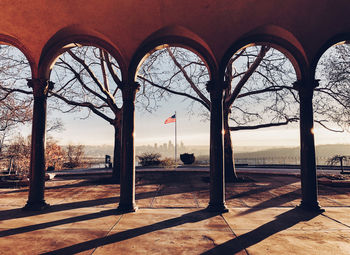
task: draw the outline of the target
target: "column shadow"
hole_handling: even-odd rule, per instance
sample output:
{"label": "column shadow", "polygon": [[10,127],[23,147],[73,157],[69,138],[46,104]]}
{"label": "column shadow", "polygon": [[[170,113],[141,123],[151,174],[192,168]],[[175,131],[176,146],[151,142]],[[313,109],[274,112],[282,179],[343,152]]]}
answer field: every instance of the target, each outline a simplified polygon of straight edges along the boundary
{"label": "column shadow", "polygon": [[0,238],[3,237],[20,234],[33,231],[62,225],[67,224],[96,219],[113,215],[121,215],[122,213],[117,211],[116,209],[109,209],[111,210],[107,210],[99,212],[82,215],[77,216],[48,222],[36,224],[32,225],[4,230],[0,231]]}
{"label": "column shadow", "polygon": [[321,212],[309,212],[298,208],[295,208],[277,216],[274,220],[267,223],[249,232],[239,236],[201,254],[207,255],[212,254],[234,254],[243,251],[248,248],[264,240],[273,235],[282,231],[290,228],[299,223],[303,221],[308,221],[312,219],[321,214]]}
{"label": "column shadow", "polygon": [[296,193],[300,191],[300,189],[297,189],[297,190],[282,194],[279,196],[274,197],[268,200],[263,201],[260,203],[238,214],[238,216],[242,216],[248,214],[265,209],[265,208],[276,207],[280,207],[281,205],[294,200],[301,197],[302,196]]}
{"label": "column shadow", "polygon": [[[19,208],[4,210],[0,211],[0,221],[6,220],[26,217],[44,214],[49,213],[82,208],[92,207],[103,206],[111,204],[115,204],[116,209],[119,202],[120,196],[113,196],[115,197],[110,197],[94,199],[85,200],[81,201],[57,204],[51,205],[49,208],[42,211],[23,211]],[[192,186],[185,189],[187,190],[175,189],[163,190],[155,191],[151,191],[141,192],[136,194],[136,202],[141,199],[145,199],[155,197],[159,197],[169,195],[182,193],[187,192],[193,192],[198,191],[204,189],[204,187],[195,187]],[[60,191],[64,193],[64,189]]]}
{"label": "column shadow", "polygon": [[80,243],[67,247],[51,251],[43,254],[73,254],[97,248],[106,245],[119,242],[130,239],[153,232],[170,228],[174,227],[188,223],[193,223],[202,221],[210,218],[219,215],[219,213],[212,213],[207,211],[203,209],[198,211],[188,213],[181,216],[142,227],[126,230],[103,237],[88,241]]}

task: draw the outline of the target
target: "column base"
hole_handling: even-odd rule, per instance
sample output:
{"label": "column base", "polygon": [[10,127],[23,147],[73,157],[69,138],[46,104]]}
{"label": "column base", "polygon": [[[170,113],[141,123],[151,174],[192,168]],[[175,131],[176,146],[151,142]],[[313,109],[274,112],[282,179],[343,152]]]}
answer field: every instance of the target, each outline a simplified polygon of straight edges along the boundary
{"label": "column base", "polygon": [[36,201],[32,202],[28,201],[26,205],[21,209],[24,211],[39,211],[44,210],[50,207],[50,205],[45,202],[45,200],[41,201]]}
{"label": "column base", "polygon": [[229,210],[226,206],[225,203],[216,204],[210,203],[209,202],[208,208],[207,206],[206,211],[210,212],[214,212],[223,213],[229,212]]}
{"label": "column base", "polygon": [[313,203],[306,203],[303,201],[296,207],[299,209],[301,209],[307,211],[314,212],[318,212],[320,213],[325,212],[325,209],[321,208],[318,202],[319,201],[317,201]]}
{"label": "column base", "polygon": [[135,212],[139,209],[138,208],[135,203],[131,204],[119,204],[118,209],[117,207],[117,211],[123,213]]}

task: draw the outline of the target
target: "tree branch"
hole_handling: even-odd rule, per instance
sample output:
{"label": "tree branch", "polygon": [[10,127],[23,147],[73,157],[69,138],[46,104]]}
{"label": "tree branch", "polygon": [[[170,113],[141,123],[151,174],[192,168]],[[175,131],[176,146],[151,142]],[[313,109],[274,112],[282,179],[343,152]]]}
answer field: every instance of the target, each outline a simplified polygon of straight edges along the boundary
{"label": "tree branch", "polygon": [[97,110],[98,108],[98,107],[89,102],[81,102],[81,103],[74,101],[68,99],[62,96],[51,91],[50,93],[55,97],[70,105],[75,106],[87,108],[89,109],[97,115],[112,124],[113,124],[113,119],[109,118],[108,116]]}
{"label": "tree branch", "polygon": [[[67,51],[72,58],[81,64],[88,73],[92,79],[99,88],[102,93],[107,97],[107,102],[110,106],[113,111],[117,111],[119,110],[116,106],[114,97],[112,96],[110,92],[106,90],[89,67],[85,62],[84,60],[80,58],[76,55],[70,50]],[[112,103],[110,102],[111,100],[112,102]]]}
{"label": "tree branch", "polygon": [[206,103],[206,104],[210,106],[211,103],[209,99],[204,96],[204,95],[198,88],[194,83],[190,77],[188,75],[186,71],[183,67],[177,60],[173,53],[172,52],[169,47],[166,47],[166,49],[169,55],[176,66],[180,69],[186,80],[190,85],[192,89],[196,92],[200,99]]}
{"label": "tree branch", "polygon": [[328,127],[324,124],[322,123],[324,122],[328,122],[324,120],[313,120],[324,128],[330,131],[340,133],[344,132],[343,128],[342,130],[336,130]]}
{"label": "tree branch", "polygon": [[261,49],[258,55],[254,61],[249,67],[245,74],[244,75],[240,80],[236,86],[232,93],[225,101],[225,105],[228,107],[230,107],[236,99],[238,96],[241,90],[248,80],[258,67],[266,54],[270,48],[269,46],[261,46]]}
{"label": "tree branch", "polygon": [[275,92],[280,91],[284,89],[291,90],[295,90],[291,87],[285,86],[269,86],[271,87],[263,88],[265,89],[251,91],[239,94],[237,97],[237,98],[241,98],[253,95],[260,94],[268,92]]}
{"label": "tree branch", "polygon": [[105,51],[103,51],[104,53],[104,58],[106,62],[108,70],[117,86],[114,92],[113,93],[113,98],[117,92],[118,89],[122,89],[122,83],[118,76],[115,72],[113,68],[112,64],[109,58],[109,54]]}
{"label": "tree branch", "polygon": [[292,122],[295,122],[299,120],[299,118],[289,118],[291,119],[286,119],[286,121],[277,123],[272,123],[262,124],[251,126],[243,126],[229,127],[230,132],[231,131],[248,130],[252,130],[264,128],[273,127],[281,126],[286,125]]}
{"label": "tree branch", "polygon": [[68,63],[62,59],[60,59],[69,69],[74,74],[76,78],[82,86],[84,88],[89,92],[103,101],[107,102],[105,101],[107,100],[98,93],[93,90],[87,86],[81,78],[79,73]]}
{"label": "tree branch", "polygon": [[142,80],[151,84],[151,85],[164,90],[170,93],[171,93],[182,96],[187,97],[200,103],[207,109],[210,110],[210,105],[207,105],[206,102],[205,102],[200,99],[186,93],[180,92],[173,90],[170,89],[159,85],[140,75],[139,75],[136,77]]}

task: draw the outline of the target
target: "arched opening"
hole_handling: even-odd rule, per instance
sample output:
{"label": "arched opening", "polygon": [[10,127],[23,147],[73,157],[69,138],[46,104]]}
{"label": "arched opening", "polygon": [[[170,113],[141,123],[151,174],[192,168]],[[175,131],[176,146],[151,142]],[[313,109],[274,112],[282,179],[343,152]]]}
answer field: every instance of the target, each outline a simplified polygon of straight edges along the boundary
{"label": "arched opening", "polygon": [[[123,83],[122,78],[122,71],[118,62],[107,50],[97,45],[73,43],[68,47],[49,64],[52,68],[50,72],[50,79],[55,85],[48,91],[48,102],[49,108],[52,112],[48,114],[59,116],[64,123],[64,131],[56,135],[57,139],[65,144],[66,156],[58,162],[52,162],[52,167],[71,168],[101,168],[105,167],[105,155],[108,154],[111,158],[110,164],[106,165],[107,168],[112,168],[112,183],[119,183],[121,163],[121,131],[122,109],[123,105],[122,96]],[[86,157],[81,157],[83,152]]]}
{"label": "arched opening", "polygon": [[[21,181],[27,181],[27,177],[29,173],[30,157],[31,146],[30,137],[30,126],[32,118],[32,104],[33,98],[31,89],[27,86],[27,80],[32,78],[32,74],[31,63],[20,49],[14,46],[7,40],[0,42],[0,159],[1,169],[6,169],[9,180],[12,178],[18,179]],[[1,180],[6,183],[7,176]]]}
{"label": "arched opening", "polygon": [[320,120],[316,122],[327,130],[335,132],[340,132],[347,131],[349,127],[349,123],[348,104],[349,96],[348,96],[350,87],[349,82],[350,45],[344,41],[334,45],[325,51],[318,62],[316,70],[315,78],[319,80],[319,86],[315,88],[314,103],[315,118]]}
{"label": "arched opening", "polygon": [[[350,141],[349,132],[350,114],[349,110],[350,106],[350,46],[348,41],[340,41],[325,50],[318,61],[315,74],[315,78],[320,82],[315,89],[313,101],[315,120],[316,120],[315,131],[315,139],[318,144],[318,165],[328,165],[333,171],[320,172],[321,177],[341,180],[350,178],[345,174],[349,168],[350,163],[349,158],[350,152],[349,148]],[[321,202],[327,206],[335,206],[326,197]],[[329,191],[326,186],[320,185],[319,188],[321,195],[326,195],[324,190]],[[336,204],[341,204],[345,201],[338,200]],[[345,190],[337,191],[348,194]],[[339,171],[342,174],[338,175]]]}
{"label": "arched opening", "polygon": [[[299,131],[298,125],[299,119],[299,92],[293,85],[300,73],[299,65],[295,67],[296,59],[290,60],[291,54],[286,54],[287,50],[281,46],[266,42],[257,41],[240,48],[227,60],[224,74],[227,86],[224,92],[224,121],[225,175],[232,180],[242,180],[239,171],[245,172],[258,182],[256,184],[265,183],[266,188],[262,189],[258,186],[247,183],[245,187],[227,187],[227,204],[233,206],[244,203],[249,204],[253,202],[255,206],[261,207],[298,205],[296,201],[300,196],[301,190],[292,184],[300,181],[296,178],[290,178],[287,183],[282,183],[272,176],[266,179],[253,173],[268,172],[266,165],[269,169],[278,168],[271,171],[280,171],[284,168],[295,168],[292,172],[300,172],[296,167],[300,164]],[[288,196],[283,195],[284,201],[278,198],[282,195],[283,186],[292,189]],[[249,196],[239,196],[241,200],[229,199],[236,197],[237,192],[244,194],[248,192]],[[236,174],[235,164],[238,170],[238,178]],[[251,197],[260,199],[255,200]]]}
{"label": "arched opening", "polygon": [[[152,168],[152,162],[147,161],[147,156],[157,156],[157,160],[153,163],[167,171],[168,179],[167,183],[150,187],[158,194],[149,206],[160,207],[174,206],[187,207],[204,207],[208,204],[209,194],[208,182],[200,181],[198,186],[198,178],[205,177],[208,181],[209,147],[209,132],[210,96],[206,87],[211,78],[211,72],[203,58],[194,49],[178,44],[163,44],[155,47],[146,54],[139,63],[135,79],[140,85],[140,89],[136,97],[135,137],[136,151],[139,161],[146,168]],[[192,171],[186,173],[186,169],[194,165],[201,165],[205,171],[196,173]],[[196,162],[187,162],[184,154],[194,154]],[[138,186],[136,186],[136,199],[138,199]],[[169,199],[173,202],[168,203]]]}

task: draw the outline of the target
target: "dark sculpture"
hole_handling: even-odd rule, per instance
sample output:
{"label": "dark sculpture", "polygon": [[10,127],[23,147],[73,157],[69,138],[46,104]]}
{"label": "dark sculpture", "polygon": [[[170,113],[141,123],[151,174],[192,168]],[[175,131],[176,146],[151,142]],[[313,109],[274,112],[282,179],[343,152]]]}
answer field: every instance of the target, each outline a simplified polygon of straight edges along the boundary
{"label": "dark sculpture", "polygon": [[186,153],[182,154],[180,154],[180,158],[183,163],[186,164],[193,164],[195,160],[195,157],[193,153],[192,154]]}

